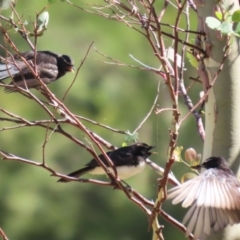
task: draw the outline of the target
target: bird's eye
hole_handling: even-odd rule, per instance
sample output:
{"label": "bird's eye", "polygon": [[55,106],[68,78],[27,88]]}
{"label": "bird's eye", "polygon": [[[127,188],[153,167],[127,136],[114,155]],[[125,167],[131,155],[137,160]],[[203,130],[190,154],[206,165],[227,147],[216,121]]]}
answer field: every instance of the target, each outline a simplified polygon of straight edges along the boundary
{"label": "bird's eye", "polygon": [[62,55],[62,58],[66,64],[73,66],[74,63],[73,62],[70,57],[66,55]]}

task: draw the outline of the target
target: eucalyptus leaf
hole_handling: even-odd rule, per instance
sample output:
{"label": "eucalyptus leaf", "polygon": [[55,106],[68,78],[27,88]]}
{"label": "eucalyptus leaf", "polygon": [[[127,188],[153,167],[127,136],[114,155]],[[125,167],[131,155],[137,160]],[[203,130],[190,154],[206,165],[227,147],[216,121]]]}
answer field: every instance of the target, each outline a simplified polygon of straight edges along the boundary
{"label": "eucalyptus leaf", "polygon": [[11,5],[11,3],[15,3],[15,0],[0,0],[0,9],[3,10],[8,9]]}
{"label": "eucalyptus leaf", "polygon": [[37,28],[39,32],[40,30],[40,32],[46,29],[47,29],[47,27],[49,20],[49,14],[46,10],[46,12],[44,12],[38,16],[38,21],[37,25],[38,23]]}
{"label": "eucalyptus leaf", "polygon": [[198,155],[197,158],[191,161],[191,166],[193,167],[200,164],[201,163],[201,159],[198,158]]}
{"label": "eucalyptus leaf", "polygon": [[206,19],[206,23],[208,27],[212,29],[217,29],[218,31],[221,26],[221,22],[216,18],[212,17],[207,17]]}
{"label": "eucalyptus leaf", "polygon": [[228,22],[223,22],[221,25],[220,29],[221,33],[225,34],[229,34],[233,32],[232,27],[232,23]]}
{"label": "eucalyptus leaf", "polygon": [[187,52],[186,54],[187,58],[192,66],[196,68],[197,70],[198,66],[198,61],[196,59],[191,53]]}
{"label": "eucalyptus leaf", "polygon": [[128,133],[129,134],[125,135],[125,139],[126,143],[133,142],[137,141],[139,137],[138,138],[138,133],[136,132],[132,134],[133,133],[128,132]]}
{"label": "eucalyptus leaf", "polygon": [[223,16],[222,18],[222,13],[218,11],[215,12],[216,17],[220,20],[222,20]]}
{"label": "eucalyptus leaf", "polygon": [[192,173],[187,173],[183,175],[181,179],[181,183],[183,183],[191,179],[192,179],[197,176],[196,174]]}
{"label": "eucalyptus leaf", "polygon": [[236,27],[235,31],[238,35],[240,32],[240,23],[238,23]]}
{"label": "eucalyptus leaf", "polygon": [[232,17],[232,21],[235,22],[240,22],[240,10],[236,10],[233,14]]}
{"label": "eucalyptus leaf", "polygon": [[182,161],[181,156],[181,155],[183,148],[182,146],[177,146],[174,150],[173,154],[174,156],[174,160],[177,162],[181,162]]}

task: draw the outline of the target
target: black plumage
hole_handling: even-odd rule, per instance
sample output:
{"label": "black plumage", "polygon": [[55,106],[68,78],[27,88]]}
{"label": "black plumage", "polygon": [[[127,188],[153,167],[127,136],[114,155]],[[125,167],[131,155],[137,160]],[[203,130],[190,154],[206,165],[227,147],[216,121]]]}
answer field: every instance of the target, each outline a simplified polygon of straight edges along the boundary
{"label": "black plumage", "polygon": [[193,232],[195,239],[204,239],[205,235],[210,235],[211,231],[216,232],[224,228],[228,225],[232,225],[240,222],[240,182],[228,166],[227,161],[221,157],[210,157],[204,161],[204,163],[193,168],[205,168],[206,170],[196,177],[180,185],[169,190],[168,198],[173,198],[173,205],[182,202],[182,207],[186,208],[190,207],[183,220],[183,224],[188,224],[186,234],[188,237],[190,233]]}
{"label": "black plumage", "polygon": [[19,54],[21,55],[16,54],[5,59],[4,63],[0,64],[0,80],[3,80],[9,77],[12,77],[12,82],[8,85],[13,87],[6,86],[5,89],[6,92],[12,92],[17,91],[17,86],[25,89],[28,88],[37,88],[41,86],[41,82],[35,78],[31,70],[20,56],[21,56],[28,62],[30,66],[34,69],[34,65],[35,61],[36,61],[36,69],[39,76],[42,81],[46,84],[48,84],[58,79],[63,76],[66,72],[73,71],[74,67],[74,64],[70,57],[66,55],[58,55],[52,52],[48,51],[36,51],[36,60],[34,58],[34,51],[24,52]]}
{"label": "black plumage", "polygon": [[[132,145],[119,148],[117,150],[106,152],[107,156],[111,159],[116,168],[120,179],[126,179],[134,175],[140,173],[144,169],[145,165],[145,161],[152,153],[149,151],[154,147],[148,145],[144,143],[136,143]],[[90,162],[85,165],[86,167],[80,169],[67,175],[73,177],[79,177],[85,173],[98,174],[105,174],[104,170],[98,163],[94,158]],[[99,157],[106,166],[110,166],[109,165],[103,154],[100,154]],[[61,178],[58,182],[68,182],[68,180]],[[109,168],[110,172],[113,169]]]}

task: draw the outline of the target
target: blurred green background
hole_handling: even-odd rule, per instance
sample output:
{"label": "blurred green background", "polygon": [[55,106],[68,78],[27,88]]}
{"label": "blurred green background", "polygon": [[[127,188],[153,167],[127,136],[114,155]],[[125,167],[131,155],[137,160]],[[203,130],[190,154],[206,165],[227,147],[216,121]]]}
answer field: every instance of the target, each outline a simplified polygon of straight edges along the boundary
{"label": "blurred green background", "polygon": [[[76,183],[61,184],[44,169],[13,161],[0,161],[0,226],[11,240],[49,239],[54,240],[100,239],[109,240],[115,239],[124,240],[142,240],[151,239],[152,234],[148,227],[149,222],[144,212],[130,201],[126,197],[121,191],[95,185]],[[74,85],[64,102],[72,112],[117,129],[133,131],[147,114],[151,107],[156,96],[158,81],[161,80],[161,86],[158,104],[159,108],[172,107],[167,88],[162,80],[156,74],[131,68],[107,64],[101,61],[110,61],[101,56],[92,48],[80,72]],[[47,9],[50,15],[50,21],[47,30],[42,37],[38,38],[37,46],[38,50],[50,50],[57,53],[66,54],[72,57],[77,68],[85,55],[90,44],[94,41],[94,47],[104,54],[127,64],[140,66],[129,57],[129,53],[145,64],[158,68],[159,63],[154,56],[152,50],[144,37],[126,25],[84,12],[64,2],[58,1]],[[58,172],[66,174],[81,167],[92,158],[85,150],[57,133],[51,136],[46,148],[46,158],[47,164]],[[42,147],[46,133],[44,129],[32,127],[5,131],[0,131],[0,148],[19,156],[41,162],[42,158]],[[164,112],[159,115],[152,114],[143,126],[139,132],[139,140],[155,146],[158,154],[152,156],[151,160],[164,167],[167,157],[167,148],[169,141],[169,129],[171,129],[171,112]],[[6,94],[0,88],[0,107],[30,120],[45,119],[47,115],[38,105],[19,94]],[[126,181],[149,200],[156,198],[158,175],[147,167],[144,172]],[[195,119],[191,116],[185,121],[180,130],[177,145],[185,148],[192,147],[201,153],[202,143],[197,133]],[[36,12],[41,11],[48,2],[43,0],[22,0],[17,3],[16,9],[23,21],[27,20],[30,26],[34,20]],[[124,136],[93,125],[84,123],[92,130],[114,145],[119,146],[124,142]],[[49,87],[56,96],[61,99],[75,76],[70,73]],[[166,240],[185,239],[184,235],[178,230],[159,217],[159,222],[165,226],[163,232]],[[164,205],[165,210],[181,221],[183,214],[186,211],[179,206],[172,206],[168,200]],[[16,31],[12,30],[10,35],[21,52],[31,49]],[[163,19],[166,23],[174,24],[176,11],[170,6]],[[172,169],[178,178],[189,169],[180,163],[176,163]],[[86,136],[80,131],[69,126],[68,131],[87,144]],[[202,89],[199,83],[189,93],[195,103],[198,99],[198,92]],[[186,84],[190,83],[187,77],[192,76],[197,77],[196,73],[186,61],[187,70],[185,74]],[[180,97],[181,111],[181,117],[188,112]],[[2,16],[10,17],[11,10],[1,11]],[[13,125],[0,120],[0,128]],[[193,13],[191,29],[196,29],[195,17]],[[87,3],[99,3],[103,5],[104,1],[87,1]],[[166,44],[171,45],[172,41],[165,38]],[[0,34],[0,43],[4,44],[3,38]],[[158,3],[160,12],[163,3]],[[0,50],[0,54],[4,56],[4,51]],[[78,0],[72,2],[80,5]],[[5,117],[1,111],[0,117]]]}

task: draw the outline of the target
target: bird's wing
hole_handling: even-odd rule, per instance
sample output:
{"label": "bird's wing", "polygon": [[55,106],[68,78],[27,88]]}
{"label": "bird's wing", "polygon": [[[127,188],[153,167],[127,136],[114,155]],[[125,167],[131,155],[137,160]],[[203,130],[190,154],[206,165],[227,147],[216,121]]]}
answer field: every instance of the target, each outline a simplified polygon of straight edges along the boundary
{"label": "bird's wing", "polygon": [[[21,73],[16,74],[13,78],[13,80],[9,85],[13,86],[16,85],[19,87],[26,89],[26,84],[28,89],[29,88],[36,88],[41,86],[41,82],[37,79],[35,78],[33,74],[28,67],[26,67],[22,69]],[[39,66],[37,66],[37,71],[41,80],[46,84],[48,84],[56,80],[58,73],[57,67],[56,65],[48,64],[42,64]],[[4,91],[8,93],[16,91],[16,88],[10,87],[6,86]]]}
{"label": "bird's wing", "polygon": [[5,87],[5,92],[8,93],[14,92],[17,91],[16,87],[13,86],[17,86],[25,89],[28,88],[33,88],[40,87],[41,85],[40,81],[36,79],[32,73],[29,69],[30,68],[26,67],[22,69],[21,73],[16,74],[13,78],[13,81],[9,84],[10,85]]}
{"label": "bird's wing", "polygon": [[42,63],[38,66],[38,70],[41,80],[46,84],[50,83],[56,80],[57,80],[58,72],[58,66],[56,64],[50,63]]}
{"label": "bird's wing", "polygon": [[[73,172],[67,175],[70,177],[75,177],[77,178],[86,173],[92,170],[92,168],[87,166],[88,167],[85,167],[76,171]],[[63,178],[61,178],[57,181],[60,182],[67,182],[69,181]]]}
{"label": "bird's wing", "polygon": [[[169,190],[168,199],[173,198],[172,204],[177,204],[182,202],[182,207],[186,208],[191,206],[184,218],[183,222],[184,224],[188,223],[186,235],[188,236],[193,231],[196,240],[204,234],[209,235],[211,230],[218,231],[228,225],[232,225],[240,222],[240,184],[236,178],[236,177],[229,174],[228,175],[222,170],[209,169],[200,175],[180,185]],[[219,171],[222,171],[220,175],[222,177],[219,177]]]}
{"label": "bird's wing", "polygon": [[[129,146],[125,147],[119,148],[113,151],[106,152],[106,153],[110,159],[111,159],[115,166],[126,166],[128,165],[133,166],[138,164],[139,162],[139,157],[141,156],[136,155],[132,146]],[[99,166],[99,165],[95,159],[93,159],[85,166],[92,166],[94,167]],[[103,162],[105,164],[108,166],[110,166],[109,165],[102,153],[99,157]]]}
{"label": "bird's wing", "polygon": [[5,63],[0,64],[0,80],[2,80],[4,79],[12,76],[13,78],[17,73],[18,75],[19,71],[25,68],[26,68],[26,66],[25,62],[21,59],[20,55],[24,57],[27,61],[34,59],[34,55],[33,51],[29,51],[31,52],[26,52],[19,54],[21,55],[16,54],[12,56],[7,57]]}
{"label": "bird's wing", "polygon": [[199,206],[195,203],[193,203],[191,207],[188,211],[183,220],[183,225],[187,224],[187,227],[186,236],[189,236],[192,231],[194,235],[194,239],[203,239],[205,235],[210,235],[211,231],[217,232],[222,229],[229,225],[233,225],[240,222],[240,209],[232,210],[211,207]]}
{"label": "bird's wing", "polygon": [[9,76],[13,76],[18,73],[20,73],[18,72],[20,71],[11,65],[0,64],[0,80],[2,80],[9,77]]}
{"label": "bird's wing", "polygon": [[[98,162],[94,159],[93,158],[90,162],[85,165],[86,166],[94,168],[99,166]],[[109,165],[103,154],[102,154],[98,155],[98,156],[102,162],[108,166]],[[111,156],[112,151],[106,152],[106,153],[111,159],[110,155]]]}
{"label": "bird's wing", "polygon": [[[224,172],[222,174],[222,178],[217,177],[215,173],[215,169],[209,169],[198,176],[186,182],[181,185],[176,187],[169,190],[168,198],[174,198],[173,204],[176,204],[182,202],[182,207],[185,208],[191,206],[195,201],[198,206],[213,207],[225,209],[240,209],[240,192],[239,188],[240,184],[234,176],[229,175],[225,177]],[[216,171],[221,171],[220,169]]]}
{"label": "bird's wing", "polygon": [[[26,51],[28,52],[23,52],[19,54],[16,54],[13,56],[15,60],[19,60],[22,61],[21,56],[25,58],[28,62],[28,60],[33,60],[35,55],[34,51]],[[36,56],[38,53],[39,52],[36,52]],[[11,57],[10,58],[11,60]]]}
{"label": "bird's wing", "polygon": [[136,165],[137,163],[137,157],[139,156],[135,156],[132,152],[125,148],[121,148],[111,152],[109,155],[109,156],[112,160],[114,162],[115,166],[119,166]]}

